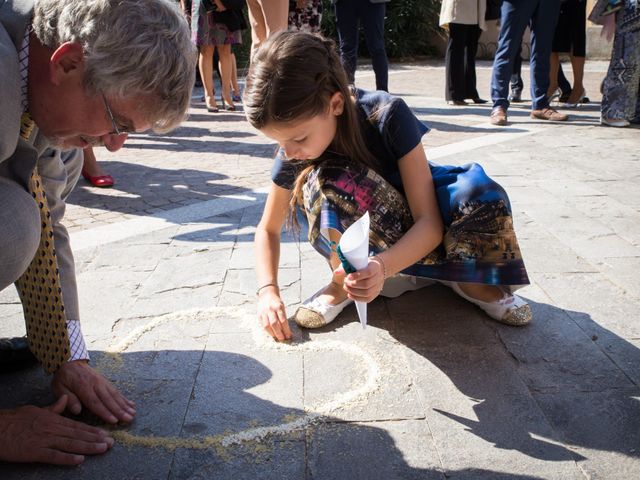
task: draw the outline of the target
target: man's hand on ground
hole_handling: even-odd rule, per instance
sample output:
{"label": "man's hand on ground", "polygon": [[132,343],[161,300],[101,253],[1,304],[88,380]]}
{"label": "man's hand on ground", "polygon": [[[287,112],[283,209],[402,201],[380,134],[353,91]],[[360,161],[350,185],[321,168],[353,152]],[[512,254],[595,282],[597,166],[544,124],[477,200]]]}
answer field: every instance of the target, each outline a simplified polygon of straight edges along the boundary
{"label": "man's hand on ground", "polygon": [[12,462],[34,462],[65,465],[76,465],[82,463],[87,455],[92,455],[104,453],[113,445],[114,441],[105,431],[70,419],[65,418],[60,415],[67,407],[68,397],[64,394],[55,404],[47,408],[40,408],[33,406],[26,406],[11,410],[0,410],[0,460]]}
{"label": "man's hand on ground", "polygon": [[73,414],[79,414],[83,405],[103,420],[110,423],[127,422],[132,421],[135,414],[135,404],[120,393],[101,375],[89,366],[84,359],[65,363],[54,375],[52,385],[53,392],[57,396],[67,395],[69,399],[67,407]]}

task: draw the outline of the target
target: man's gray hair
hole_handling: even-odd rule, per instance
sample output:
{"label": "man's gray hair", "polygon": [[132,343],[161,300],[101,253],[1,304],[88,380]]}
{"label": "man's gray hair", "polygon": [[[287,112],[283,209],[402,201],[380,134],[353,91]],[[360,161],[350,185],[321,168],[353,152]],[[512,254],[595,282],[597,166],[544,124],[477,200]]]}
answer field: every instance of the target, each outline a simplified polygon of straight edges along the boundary
{"label": "man's gray hair", "polygon": [[188,24],[176,3],[170,0],[36,0],[32,25],[35,34],[42,44],[51,48],[56,48],[66,42],[77,42],[83,45],[85,56],[85,86],[88,91],[122,98],[141,97],[145,99],[141,108],[146,119],[151,122],[155,131],[160,132],[168,131],[178,125],[184,118],[188,109],[194,80],[196,52],[191,40]]}

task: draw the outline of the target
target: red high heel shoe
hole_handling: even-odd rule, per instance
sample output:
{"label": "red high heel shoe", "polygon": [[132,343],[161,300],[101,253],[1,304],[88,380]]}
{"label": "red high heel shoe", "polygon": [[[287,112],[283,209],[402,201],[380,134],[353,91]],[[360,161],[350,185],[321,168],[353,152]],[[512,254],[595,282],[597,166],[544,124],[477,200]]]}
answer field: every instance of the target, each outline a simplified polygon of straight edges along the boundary
{"label": "red high heel shoe", "polygon": [[89,175],[88,172],[83,169],[81,173],[84,178],[91,184],[96,187],[103,188],[112,187],[115,182],[111,175],[93,176]]}

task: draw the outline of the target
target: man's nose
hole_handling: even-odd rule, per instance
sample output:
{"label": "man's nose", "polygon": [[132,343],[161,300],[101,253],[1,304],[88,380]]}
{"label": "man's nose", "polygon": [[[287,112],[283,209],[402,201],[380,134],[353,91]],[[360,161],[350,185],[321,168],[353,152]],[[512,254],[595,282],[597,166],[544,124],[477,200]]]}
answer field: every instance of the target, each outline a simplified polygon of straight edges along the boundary
{"label": "man's nose", "polygon": [[128,138],[128,133],[124,133],[120,135],[109,134],[105,135],[104,134],[101,138],[105,146],[110,152],[114,152],[120,149]]}

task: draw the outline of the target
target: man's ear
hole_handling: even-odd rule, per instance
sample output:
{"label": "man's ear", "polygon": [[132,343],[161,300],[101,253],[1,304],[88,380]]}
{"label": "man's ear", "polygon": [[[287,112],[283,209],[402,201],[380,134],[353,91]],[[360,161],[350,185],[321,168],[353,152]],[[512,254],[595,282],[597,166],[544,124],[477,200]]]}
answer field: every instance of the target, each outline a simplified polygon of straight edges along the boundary
{"label": "man's ear", "polygon": [[338,116],[342,114],[344,110],[344,97],[341,92],[337,91],[331,96],[330,101],[330,113],[333,115]]}
{"label": "man's ear", "polygon": [[84,65],[84,53],[82,45],[76,42],[66,42],[59,46],[52,54],[49,62],[50,80],[55,86],[60,85],[65,78],[71,75],[76,75],[82,73]]}

